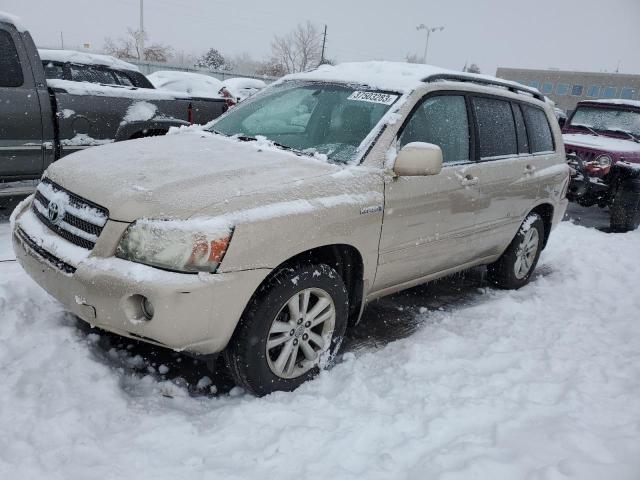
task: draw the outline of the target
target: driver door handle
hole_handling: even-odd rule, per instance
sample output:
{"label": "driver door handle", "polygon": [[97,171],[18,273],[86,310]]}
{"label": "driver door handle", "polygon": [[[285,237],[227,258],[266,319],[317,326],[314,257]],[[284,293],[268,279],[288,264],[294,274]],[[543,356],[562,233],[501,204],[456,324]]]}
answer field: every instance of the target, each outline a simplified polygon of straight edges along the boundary
{"label": "driver door handle", "polygon": [[466,176],[460,179],[460,182],[462,186],[470,186],[477,185],[479,180],[478,177],[467,174]]}

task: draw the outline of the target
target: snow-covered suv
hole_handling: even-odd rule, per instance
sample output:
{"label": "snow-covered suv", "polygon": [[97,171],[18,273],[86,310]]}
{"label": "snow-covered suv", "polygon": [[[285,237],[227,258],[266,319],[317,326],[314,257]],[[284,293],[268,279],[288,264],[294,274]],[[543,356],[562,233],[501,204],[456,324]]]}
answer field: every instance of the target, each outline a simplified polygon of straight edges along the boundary
{"label": "snow-covered suv", "polygon": [[16,209],[13,220],[14,249],[25,270],[73,313],[93,325],[121,335],[200,355],[223,353],[237,383],[257,394],[293,389],[330,363],[338,350],[348,323],[358,321],[365,304],[373,299],[477,265],[487,264],[490,281],[501,288],[519,288],[528,282],[551,231],[564,215],[569,174],[562,139],[552,108],[535,89],[483,76],[455,73],[421,65],[376,62],[322,67],[316,71],[288,76],[233,109],[204,129],[184,128],[178,134],[115,144],[74,154],[49,167],[35,195]]}

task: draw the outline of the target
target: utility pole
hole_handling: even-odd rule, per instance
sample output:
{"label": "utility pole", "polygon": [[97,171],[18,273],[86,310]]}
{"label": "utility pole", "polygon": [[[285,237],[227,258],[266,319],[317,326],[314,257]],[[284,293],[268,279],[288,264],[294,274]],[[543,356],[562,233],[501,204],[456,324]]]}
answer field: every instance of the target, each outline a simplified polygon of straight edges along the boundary
{"label": "utility pole", "polygon": [[430,34],[436,31],[440,31],[444,30],[444,26],[433,27],[429,27],[423,24],[421,24],[415,28],[418,30],[426,30],[427,34],[426,42],[423,57],[423,63],[426,63],[429,43]]}
{"label": "utility pole", "polygon": [[144,24],[144,0],[140,0],[140,12],[139,41],[139,60],[144,60],[144,45],[145,41]]}
{"label": "utility pole", "polygon": [[325,60],[325,50],[327,34],[327,25],[325,24],[324,28],[323,39],[321,56],[320,65],[324,64]]}
{"label": "utility pole", "polygon": [[64,32],[60,31],[60,37],[61,45],[61,49],[64,50],[64,42],[63,33]]}

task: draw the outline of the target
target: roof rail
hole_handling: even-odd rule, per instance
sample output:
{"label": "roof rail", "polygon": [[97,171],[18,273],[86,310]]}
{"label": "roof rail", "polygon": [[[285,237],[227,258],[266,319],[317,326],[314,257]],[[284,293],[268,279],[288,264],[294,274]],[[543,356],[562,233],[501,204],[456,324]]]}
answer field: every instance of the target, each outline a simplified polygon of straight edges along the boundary
{"label": "roof rail", "polygon": [[481,77],[461,74],[449,73],[439,73],[428,76],[422,80],[425,82],[432,82],[446,80],[450,81],[474,83],[483,85],[500,87],[505,88],[514,93],[526,93],[541,101],[545,102],[545,97],[536,89],[508,81],[502,81],[499,79],[492,79]]}

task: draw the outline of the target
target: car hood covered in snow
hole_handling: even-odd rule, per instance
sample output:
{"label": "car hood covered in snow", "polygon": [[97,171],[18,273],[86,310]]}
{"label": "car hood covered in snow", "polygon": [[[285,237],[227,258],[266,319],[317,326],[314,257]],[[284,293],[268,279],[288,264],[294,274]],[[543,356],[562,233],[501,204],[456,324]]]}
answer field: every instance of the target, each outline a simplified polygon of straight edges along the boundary
{"label": "car hood covered in snow", "polygon": [[597,136],[591,134],[573,133],[564,133],[563,138],[566,147],[575,147],[592,150],[604,153],[624,153],[626,158],[630,157],[635,158],[640,157],[640,144],[630,139],[614,138],[603,135]]}
{"label": "car hood covered in snow", "polygon": [[291,184],[299,185],[302,181],[339,171],[341,167],[314,158],[299,156],[273,146],[264,141],[245,142],[203,132],[188,132],[173,135],[123,142],[90,149],[68,156],[52,165],[46,172],[46,176],[66,189],[108,209],[112,220],[133,221],[139,218],[186,218],[209,206],[221,204],[227,209],[235,208],[232,199],[274,192],[285,193]]}

